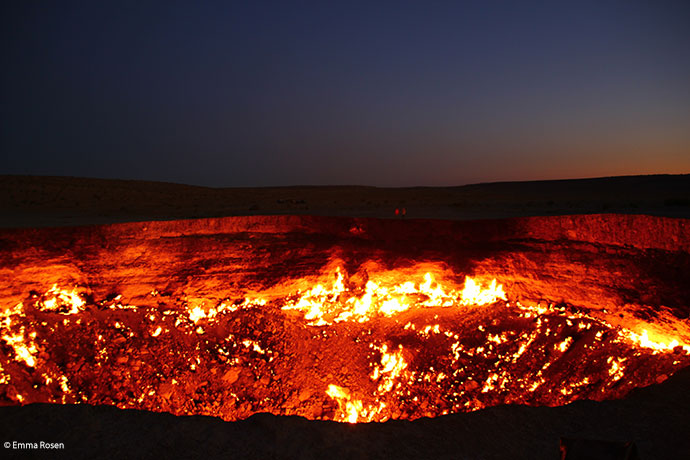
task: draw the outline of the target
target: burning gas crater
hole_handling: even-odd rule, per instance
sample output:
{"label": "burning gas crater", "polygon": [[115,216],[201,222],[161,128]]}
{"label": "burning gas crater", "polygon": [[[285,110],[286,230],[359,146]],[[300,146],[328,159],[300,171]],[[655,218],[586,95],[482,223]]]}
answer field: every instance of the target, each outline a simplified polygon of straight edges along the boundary
{"label": "burning gas crater", "polygon": [[260,412],[355,423],[438,416],[502,404],[561,405],[580,399],[600,400],[622,397],[634,388],[660,382],[679,368],[690,365],[690,346],[671,337],[650,337],[646,331],[630,331],[567,304],[523,304],[511,298],[510,287],[490,277],[457,275],[435,264],[420,264],[389,270],[368,262],[349,275],[340,261],[334,260],[315,276],[282,280],[269,289],[219,301],[190,300],[152,289],[146,301],[133,305],[116,292],[104,299],[95,299],[88,286],[54,286],[46,292],[34,292],[1,315],[0,379],[2,404],[42,402],[103,404],[180,414],[205,414],[235,421]]}

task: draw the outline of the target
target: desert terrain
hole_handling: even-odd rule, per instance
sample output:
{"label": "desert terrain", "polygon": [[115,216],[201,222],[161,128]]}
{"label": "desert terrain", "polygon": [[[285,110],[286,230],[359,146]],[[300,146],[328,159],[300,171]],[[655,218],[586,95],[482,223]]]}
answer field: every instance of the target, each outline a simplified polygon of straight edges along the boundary
{"label": "desert terrain", "polygon": [[690,218],[690,175],[659,175],[552,181],[490,183],[448,187],[381,188],[358,186],[333,186],[238,188],[213,188],[154,182],[60,177],[0,176],[0,227],[32,227],[80,225],[151,220],[167,220],[208,217],[259,215],[302,215],[395,218],[395,208],[406,208],[406,219],[444,219],[459,220],[488,219],[530,216],[607,213],[638,214]]}

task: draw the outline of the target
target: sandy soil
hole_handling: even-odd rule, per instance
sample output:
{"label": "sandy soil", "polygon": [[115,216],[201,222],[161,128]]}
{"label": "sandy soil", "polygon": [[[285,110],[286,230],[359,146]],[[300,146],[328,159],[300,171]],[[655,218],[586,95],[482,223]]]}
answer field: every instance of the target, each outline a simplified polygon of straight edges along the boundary
{"label": "sandy soil", "polygon": [[0,176],[0,227],[29,227],[97,224],[117,222],[245,215],[264,215],[287,214],[395,218],[395,208],[406,208],[408,219],[423,218],[462,220],[542,215],[605,213],[643,214],[690,218],[690,175],[633,176],[577,180],[493,183],[448,187],[385,188],[354,186],[243,188],[209,188],[166,183],[60,177]]}

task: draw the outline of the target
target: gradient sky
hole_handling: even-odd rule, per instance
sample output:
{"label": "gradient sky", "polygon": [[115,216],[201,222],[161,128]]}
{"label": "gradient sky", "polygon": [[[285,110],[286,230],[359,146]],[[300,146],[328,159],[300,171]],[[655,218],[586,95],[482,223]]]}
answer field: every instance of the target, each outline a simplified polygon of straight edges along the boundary
{"label": "gradient sky", "polygon": [[384,186],[449,185],[491,181],[589,177],[613,175],[690,172],[690,2],[641,1],[505,2],[309,2],[43,1],[21,0],[1,2],[1,41],[0,174],[60,175],[169,181],[212,186],[238,186],[355,184]]}

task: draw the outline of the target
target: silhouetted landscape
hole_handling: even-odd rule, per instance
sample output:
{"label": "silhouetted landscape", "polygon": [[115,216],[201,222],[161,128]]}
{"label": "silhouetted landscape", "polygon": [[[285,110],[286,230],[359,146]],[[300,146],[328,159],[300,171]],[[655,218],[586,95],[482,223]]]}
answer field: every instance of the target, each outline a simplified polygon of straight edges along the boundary
{"label": "silhouetted landscape", "polygon": [[241,188],[212,188],[155,182],[56,177],[0,176],[0,225],[4,227],[63,226],[149,220],[161,220],[250,215],[307,215],[396,218],[395,208],[406,208],[406,218],[467,220],[530,216],[603,213],[643,214],[672,217],[690,217],[690,175],[651,175],[573,180],[524,182],[506,182],[447,187],[384,188],[356,186],[332,186]]}

